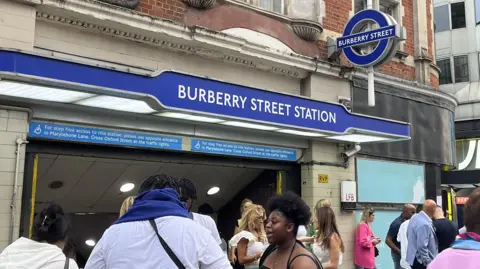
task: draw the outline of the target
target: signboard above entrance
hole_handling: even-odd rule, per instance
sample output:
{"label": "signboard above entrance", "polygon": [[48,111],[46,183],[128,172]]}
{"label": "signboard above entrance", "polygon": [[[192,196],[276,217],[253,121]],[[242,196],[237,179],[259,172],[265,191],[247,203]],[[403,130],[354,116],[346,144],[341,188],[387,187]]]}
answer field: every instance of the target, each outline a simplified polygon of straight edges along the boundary
{"label": "signboard above entrance", "polygon": [[[0,51],[0,78],[7,79],[0,82],[0,95],[18,98],[22,98],[125,111],[162,116],[165,112],[182,113],[181,120],[209,119],[208,123],[245,127],[249,124],[263,127],[262,130],[303,136],[322,137],[329,139],[357,143],[381,141],[393,141],[410,139],[410,125],[406,123],[351,113],[342,105],[250,87],[173,71],[156,72],[150,76],[145,76],[117,71],[94,66],[48,58],[36,55],[10,51]],[[19,80],[40,83],[42,86],[18,83],[11,80]],[[322,86],[318,84],[318,90],[323,91]]]}

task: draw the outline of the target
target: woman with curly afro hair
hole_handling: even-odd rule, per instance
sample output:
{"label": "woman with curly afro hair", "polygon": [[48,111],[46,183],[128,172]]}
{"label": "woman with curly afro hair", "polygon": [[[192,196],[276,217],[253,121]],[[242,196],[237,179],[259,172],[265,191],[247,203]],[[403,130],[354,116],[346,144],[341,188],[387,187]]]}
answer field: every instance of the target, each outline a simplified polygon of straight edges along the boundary
{"label": "woman with curly afro hair", "polygon": [[267,238],[270,245],[264,253],[260,261],[260,269],[322,269],[322,266],[316,257],[308,251],[302,243],[296,240],[297,231],[299,226],[307,224],[311,218],[311,211],[307,204],[297,195],[291,192],[288,192],[283,195],[277,196],[270,199],[267,207],[269,216],[266,228]]}

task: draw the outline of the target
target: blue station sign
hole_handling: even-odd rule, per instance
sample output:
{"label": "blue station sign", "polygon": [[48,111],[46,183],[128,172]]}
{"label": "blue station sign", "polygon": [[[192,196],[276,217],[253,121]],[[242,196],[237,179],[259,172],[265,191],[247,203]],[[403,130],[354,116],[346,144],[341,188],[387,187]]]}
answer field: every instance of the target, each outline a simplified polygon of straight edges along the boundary
{"label": "blue station sign", "polygon": [[[379,66],[392,58],[398,49],[398,41],[404,40],[406,35],[404,28],[397,24],[396,20],[391,16],[382,12],[372,9],[365,9],[355,14],[346,25],[344,31],[343,36],[337,39],[337,48],[342,49],[345,56],[352,64],[365,67],[370,66]],[[372,46],[371,50],[361,48],[370,44]]]}
{"label": "blue station sign", "polygon": [[[315,100],[299,96],[289,95],[273,91],[258,89],[198,76],[171,71],[162,72],[155,76],[144,76],[116,71],[98,67],[16,52],[6,51],[0,51],[0,74],[14,74],[42,80],[48,79],[57,83],[62,82],[67,86],[73,83],[76,89],[81,85],[85,85],[81,90],[95,94],[139,98],[146,100],[151,107],[159,112],[167,110],[218,117],[223,119],[248,121],[268,125],[313,131],[317,131],[328,134],[342,134],[357,130],[366,133],[381,134],[398,138],[406,139],[410,138],[410,124],[351,113],[342,105]],[[318,85],[320,91],[322,85]]]}

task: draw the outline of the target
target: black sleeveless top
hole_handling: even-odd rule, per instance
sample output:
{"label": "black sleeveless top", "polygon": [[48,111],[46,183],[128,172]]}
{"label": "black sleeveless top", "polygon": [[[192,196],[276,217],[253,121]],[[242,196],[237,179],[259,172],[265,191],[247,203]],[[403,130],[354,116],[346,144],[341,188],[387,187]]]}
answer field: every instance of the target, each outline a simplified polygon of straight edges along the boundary
{"label": "black sleeveless top", "polygon": [[[297,244],[299,244],[304,248],[306,247],[299,241],[298,241],[293,245],[287,264],[286,269],[291,269],[291,265],[294,260],[299,257],[305,256],[309,258],[313,261],[316,266],[316,269],[323,269],[323,268],[319,260],[314,256],[306,254],[300,254],[292,258],[292,255],[295,248]],[[263,265],[263,264],[268,256],[276,250],[278,248],[275,246],[269,246],[264,252],[259,262],[260,268],[258,269],[271,269],[267,267]]]}

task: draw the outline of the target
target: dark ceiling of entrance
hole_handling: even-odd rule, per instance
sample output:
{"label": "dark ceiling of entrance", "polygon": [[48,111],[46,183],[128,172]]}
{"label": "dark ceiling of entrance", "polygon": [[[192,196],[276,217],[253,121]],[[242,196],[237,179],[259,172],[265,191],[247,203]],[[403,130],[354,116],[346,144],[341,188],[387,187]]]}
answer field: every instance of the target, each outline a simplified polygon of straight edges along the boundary
{"label": "dark ceiling of entrance", "polygon": [[[152,175],[162,173],[177,177],[186,177],[194,183],[197,189],[198,200],[196,204],[209,203],[216,211],[225,204],[247,185],[262,173],[263,169],[258,169],[223,166],[151,162],[117,159],[113,159],[41,154],[39,158],[37,178],[36,212],[52,201],[61,205],[68,214],[73,226],[71,237],[73,243],[80,256],[78,261],[81,263],[83,259],[89,257],[92,247],[85,245],[85,240],[92,239],[98,241],[104,232],[118,217],[118,213],[123,200],[130,195],[135,195],[143,180]],[[127,182],[135,183],[135,189],[128,193],[120,193],[120,187]],[[206,191],[213,186],[220,186],[220,191],[217,195],[207,196]],[[54,181],[62,181],[64,185],[58,189],[52,189],[48,186]]]}
{"label": "dark ceiling of entrance", "polygon": [[[73,156],[51,155],[42,154],[39,159],[37,178],[37,193],[36,197],[37,209],[42,207],[49,202],[54,201],[62,206],[67,213],[117,213],[124,199],[129,196],[136,194],[139,186],[148,176],[162,173],[177,177],[184,177],[189,179],[196,185],[198,197],[197,205],[208,202],[216,211],[232,198],[242,189],[259,175],[264,170],[226,166],[150,162],[116,159],[109,159]],[[135,183],[135,189],[128,193],[120,193],[120,187],[127,182]],[[221,190],[217,195],[207,196],[207,189],[217,185]],[[58,189],[49,189],[49,184],[54,181],[62,181],[64,185]]]}

